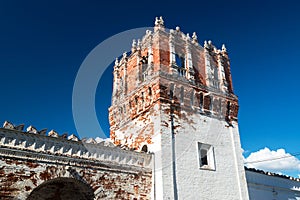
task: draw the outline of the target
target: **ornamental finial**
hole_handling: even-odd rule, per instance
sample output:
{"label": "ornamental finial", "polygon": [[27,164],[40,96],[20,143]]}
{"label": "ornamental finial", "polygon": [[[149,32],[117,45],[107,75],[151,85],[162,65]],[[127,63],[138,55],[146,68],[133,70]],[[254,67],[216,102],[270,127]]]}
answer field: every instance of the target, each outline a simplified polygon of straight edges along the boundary
{"label": "ornamental finial", "polygon": [[209,48],[209,46],[206,40],[204,42],[204,46],[205,48]]}
{"label": "ornamental finial", "polygon": [[161,15],[160,18],[160,22],[163,27],[164,25],[164,21]]}
{"label": "ornamental finial", "polygon": [[189,42],[190,38],[189,33],[187,33],[186,36],[186,40],[188,40]]}
{"label": "ornamental finial", "polygon": [[222,52],[227,52],[227,50],[225,46],[225,44],[223,44],[222,47]]}
{"label": "ornamental finial", "polygon": [[147,36],[151,35],[152,31],[150,30],[146,30],[146,34]]}
{"label": "ornamental finial", "polygon": [[133,39],[132,44],[132,48],[135,48],[136,46],[136,41],[137,40]]}
{"label": "ornamental finial", "polygon": [[197,43],[198,42],[196,32],[193,32],[192,38],[193,40],[193,42]]}
{"label": "ornamental finial", "polygon": [[137,42],[137,48],[136,48],[138,51],[141,50],[142,43],[140,39],[138,39]]}
{"label": "ornamental finial", "polygon": [[126,58],[127,57],[127,53],[126,50],[123,54],[123,58]]}
{"label": "ornamental finial", "polygon": [[158,17],[155,18],[155,26],[164,27],[164,21],[161,15],[158,19]]}
{"label": "ornamental finial", "polygon": [[132,44],[132,48],[131,49],[132,53],[136,51],[136,46],[137,48],[136,44],[136,40],[134,39],[133,38]]}

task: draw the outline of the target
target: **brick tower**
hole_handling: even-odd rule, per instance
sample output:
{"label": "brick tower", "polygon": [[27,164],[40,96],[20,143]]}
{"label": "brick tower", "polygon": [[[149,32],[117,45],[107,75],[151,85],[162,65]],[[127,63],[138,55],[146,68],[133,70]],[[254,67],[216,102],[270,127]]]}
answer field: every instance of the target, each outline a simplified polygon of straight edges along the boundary
{"label": "brick tower", "polygon": [[153,190],[153,199],[226,199],[230,200],[241,199],[248,199],[248,195],[239,136],[237,117],[238,111],[238,100],[233,91],[228,54],[224,45],[221,50],[217,49],[211,41],[205,42],[203,47],[198,44],[195,32],[191,37],[187,34],[182,33],[179,27],[174,30],[165,30],[163,18],[156,18],[155,22],[154,31],[147,31],[145,35],[141,40],[133,41],[130,55],[124,53],[122,58],[115,60],[112,105],[109,110],[110,130],[110,137],[115,144],[131,149],[154,153]]}

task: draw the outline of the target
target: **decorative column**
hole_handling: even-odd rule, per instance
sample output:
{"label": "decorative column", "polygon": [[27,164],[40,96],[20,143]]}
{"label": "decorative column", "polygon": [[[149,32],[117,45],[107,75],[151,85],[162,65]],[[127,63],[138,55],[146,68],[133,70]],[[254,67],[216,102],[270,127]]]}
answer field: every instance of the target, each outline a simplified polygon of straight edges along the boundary
{"label": "decorative column", "polygon": [[138,77],[136,77],[138,81],[135,83],[137,84],[136,87],[138,87],[138,86],[142,81],[142,70],[140,64],[141,57],[141,53],[139,45],[140,43],[138,39],[138,45],[136,47],[136,52],[137,50],[136,57],[136,61],[137,71],[136,76]]}
{"label": "decorative column", "polygon": [[227,92],[227,82],[226,80],[224,67],[223,62],[224,62],[223,59],[223,54],[224,50],[226,53],[226,48],[224,44],[222,46],[222,51],[218,50],[218,65],[219,81],[219,86],[221,91],[226,92]]}
{"label": "decorative column", "polygon": [[131,47],[132,54],[137,50],[136,41],[137,40],[133,39],[132,44],[132,49]]}
{"label": "decorative column", "polygon": [[119,63],[118,58],[116,58],[115,63],[113,74],[114,75],[113,88],[113,92],[112,97],[114,104],[116,101],[116,95],[118,92],[118,80],[119,66],[118,67]]}
{"label": "decorative column", "polygon": [[211,41],[209,41],[209,43],[206,41],[204,41],[204,52],[205,64],[206,80],[206,85],[209,86],[211,85],[211,80],[210,82],[211,75],[210,77],[211,73],[211,63],[210,58],[211,60],[210,55],[210,47]]}
{"label": "decorative column", "polygon": [[174,41],[174,30],[172,29],[170,30],[169,41],[170,57],[170,70],[172,71],[169,71],[173,74],[177,74],[178,73],[176,69],[174,68],[176,60],[175,46]]}
{"label": "decorative column", "polygon": [[149,75],[147,76],[151,76],[153,72],[153,55],[152,48],[152,44],[153,43],[149,42],[148,47],[148,67],[147,71],[148,70],[147,74]]}
{"label": "decorative column", "polygon": [[186,73],[186,77],[189,81],[194,82],[194,75],[195,73],[193,67],[192,60],[191,49],[190,42],[190,38],[189,34],[187,34],[186,39],[186,44],[185,48],[186,46],[185,52],[186,50],[185,60],[186,64],[185,65]]}
{"label": "decorative column", "polygon": [[226,83],[226,88],[229,93],[233,93],[232,79],[231,76],[230,63],[229,59],[225,45],[222,46],[222,52],[221,50],[222,54],[223,62],[223,67],[225,75],[225,79],[227,84]]}
{"label": "decorative column", "polygon": [[153,44],[149,43],[148,48],[148,68],[149,66],[150,68],[153,63],[153,58],[152,45]]}
{"label": "decorative column", "polygon": [[127,54],[125,51],[123,55],[124,61],[124,74],[123,81],[124,93],[123,91],[124,96],[127,95]]}

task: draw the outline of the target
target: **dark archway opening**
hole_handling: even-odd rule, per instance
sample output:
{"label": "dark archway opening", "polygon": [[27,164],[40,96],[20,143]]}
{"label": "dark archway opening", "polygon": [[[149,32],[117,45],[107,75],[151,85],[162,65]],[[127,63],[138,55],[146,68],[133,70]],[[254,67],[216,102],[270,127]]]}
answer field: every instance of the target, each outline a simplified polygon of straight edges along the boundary
{"label": "dark archway opening", "polygon": [[92,188],[88,185],[84,183],[73,178],[64,178],[60,177],[62,178],[58,178],[46,181],[33,190],[28,197],[27,200],[75,200],[73,199],[80,200],[93,200],[94,198],[94,194]]}
{"label": "dark archway opening", "polygon": [[141,150],[142,152],[146,152],[147,154],[148,150],[148,149],[147,145],[143,145],[143,146]]}

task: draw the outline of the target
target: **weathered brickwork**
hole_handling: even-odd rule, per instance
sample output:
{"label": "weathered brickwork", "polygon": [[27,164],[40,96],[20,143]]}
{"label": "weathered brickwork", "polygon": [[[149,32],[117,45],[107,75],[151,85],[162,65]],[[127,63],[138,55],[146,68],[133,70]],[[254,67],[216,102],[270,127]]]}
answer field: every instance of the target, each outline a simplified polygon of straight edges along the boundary
{"label": "weathered brickwork", "polygon": [[151,155],[125,151],[119,148],[110,146],[113,144],[95,143],[83,143],[80,141],[75,141],[32,133],[18,131],[14,129],[10,129],[6,128],[0,128],[0,187],[0,199],[74,199],[75,195],[79,199],[151,199],[152,178],[151,165]]}
{"label": "weathered brickwork", "polygon": [[[58,178],[74,178],[75,174],[82,179],[90,188],[93,193],[89,195],[97,199],[149,199],[151,190],[151,173],[139,171],[128,171],[120,169],[106,168],[98,166],[79,164],[70,165],[47,162],[42,162],[23,160],[17,160],[13,158],[2,157],[1,162],[1,169],[0,173],[1,183],[1,188],[0,195],[1,199],[24,199],[38,186],[50,180]],[[49,191],[48,189],[47,194],[40,193],[39,195],[48,195],[53,197],[56,191]],[[70,169],[74,170],[74,174],[72,174]],[[83,193],[88,191],[83,190]],[[47,198],[39,197],[43,199]]]}
{"label": "weathered brickwork", "polygon": [[[161,101],[167,101],[171,100],[174,104],[183,107],[191,112],[204,114],[215,117],[227,121],[230,125],[232,120],[237,121],[238,107],[237,97],[233,93],[229,60],[225,46],[219,51],[210,41],[205,43],[203,47],[198,44],[197,37],[195,32],[192,37],[181,32],[179,27],[173,30],[168,33],[163,26],[157,25],[154,32],[147,31],[145,36],[137,42],[134,40],[132,45],[131,54],[124,53],[120,60],[116,60],[114,68],[114,83],[112,105],[109,111],[111,130],[110,137],[115,144],[138,150],[145,144],[152,144],[153,137],[155,137],[153,126],[153,118],[151,123],[150,116],[159,116],[160,106]],[[136,124],[143,123],[143,127]]]}

